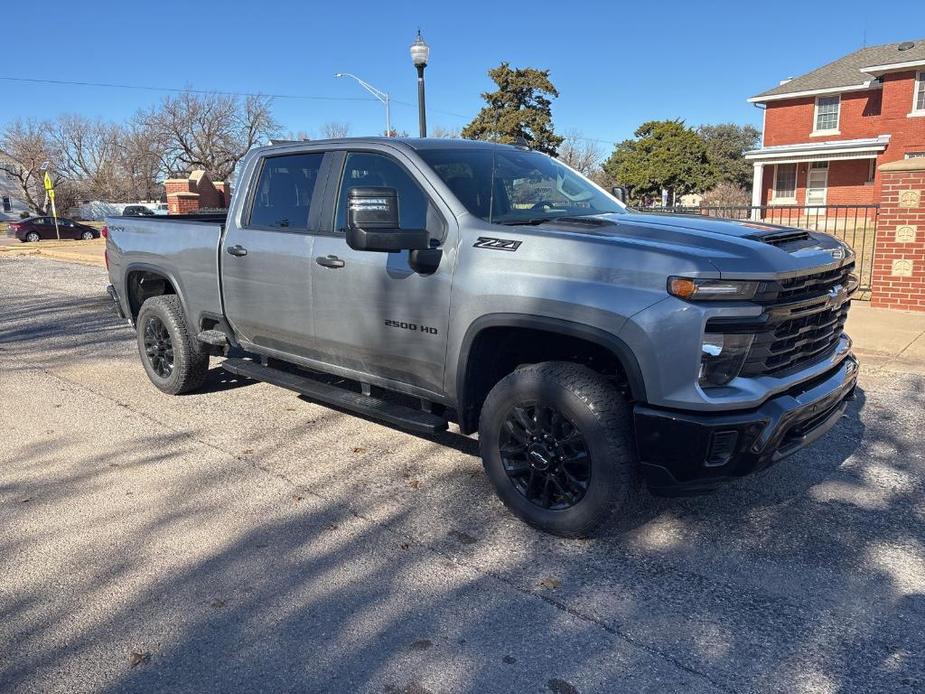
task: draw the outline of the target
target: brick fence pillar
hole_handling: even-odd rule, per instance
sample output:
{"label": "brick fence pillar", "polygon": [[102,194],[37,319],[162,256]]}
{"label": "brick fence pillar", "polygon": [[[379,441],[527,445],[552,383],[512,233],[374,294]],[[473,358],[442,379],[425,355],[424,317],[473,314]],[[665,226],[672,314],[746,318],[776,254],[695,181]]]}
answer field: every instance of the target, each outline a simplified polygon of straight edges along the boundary
{"label": "brick fence pillar", "polygon": [[872,279],[872,306],[908,310],[925,311],[925,159],[908,159],[880,165],[882,185]]}
{"label": "brick fence pillar", "polygon": [[168,213],[172,215],[177,214],[187,214],[197,212],[200,208],[199,194],[191,192],[171,192],[166,194],[168,206]]}

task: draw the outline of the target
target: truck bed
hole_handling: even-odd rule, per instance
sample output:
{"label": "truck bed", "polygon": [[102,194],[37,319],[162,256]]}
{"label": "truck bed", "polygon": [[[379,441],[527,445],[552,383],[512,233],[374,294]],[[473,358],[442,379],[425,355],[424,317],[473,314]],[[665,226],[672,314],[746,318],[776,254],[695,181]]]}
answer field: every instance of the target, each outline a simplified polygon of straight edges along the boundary
{"label": "truck bed", "polygon": [[222,308],[219,279],[219,253],[226,214],[210,215],[186,215],[145,217],[125,216],[106,217],[106,224],[108,228],[107,253],[114,284],[120,296],[126,297],[126,283],[130,273],[151,268],[166,274],[186,303],[184,308],[192,326],[198,325],[203,314],[222,315]]}

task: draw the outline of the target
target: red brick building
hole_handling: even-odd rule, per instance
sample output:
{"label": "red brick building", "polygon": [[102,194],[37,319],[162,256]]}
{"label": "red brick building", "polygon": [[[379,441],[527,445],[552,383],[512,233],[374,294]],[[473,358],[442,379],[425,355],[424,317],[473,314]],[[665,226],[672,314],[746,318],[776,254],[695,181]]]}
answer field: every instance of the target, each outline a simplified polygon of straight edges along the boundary
{"label": "red brick building", "polygon": [[754,163],[753,206],[777,206],[871,205],[880,202],[882,182],[878,167],[885,163],[916,157],[925,157],[925,43],[924,39],[865,48],[750,98],[750,102],[764,109],[763,146],[744,155]]}

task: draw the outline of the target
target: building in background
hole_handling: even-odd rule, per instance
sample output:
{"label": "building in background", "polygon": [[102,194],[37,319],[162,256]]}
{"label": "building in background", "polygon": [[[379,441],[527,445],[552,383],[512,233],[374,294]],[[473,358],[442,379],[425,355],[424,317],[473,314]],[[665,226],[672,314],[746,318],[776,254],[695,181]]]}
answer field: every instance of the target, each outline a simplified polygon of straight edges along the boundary
{"label": "building in background", "polygon": [[[20,218],[22,212],[29,212],[29,206],[22,197],[23,194],[18,182],[9,174],[4,171],[0,170],[0,221],[8,221]],[[6,154],[0,153],[0,157],[5,158],[15,164],[15,160],[9,159]]]}
{"label": "building in background", "polygon": [[744,155],[754,164],[752,206],[784,206],[875,205],[881,198],[879,164],[925,155],[925,39],[865,48],[752,97],[748,100],[764,109],[763,146]]}

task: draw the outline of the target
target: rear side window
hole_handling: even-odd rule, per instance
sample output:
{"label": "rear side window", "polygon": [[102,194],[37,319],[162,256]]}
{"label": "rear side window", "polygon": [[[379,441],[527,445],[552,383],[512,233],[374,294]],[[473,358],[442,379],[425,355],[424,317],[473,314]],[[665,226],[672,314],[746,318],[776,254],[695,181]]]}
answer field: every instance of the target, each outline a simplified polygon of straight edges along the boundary
{"label": "rear side window", "polygon": [[351,152],[347,156],[341,183],[335,223],[335,229],[343,232],[346,228],[346,209],[349,190],[355,187],[382,186],[394,188],[398,196],[399,218],[399,227],[403,229],[424,229],[427,225],[428,199],[415,181],[403,166],[389,157],[383,155],[371,153]]}
{"label": "rear side window", "polygon": [[307,230],[312,199],[323,159],[325,154],[320,152],[289,155],[267,158],[263,166],[253,200],[249,224],[253,226]]}

